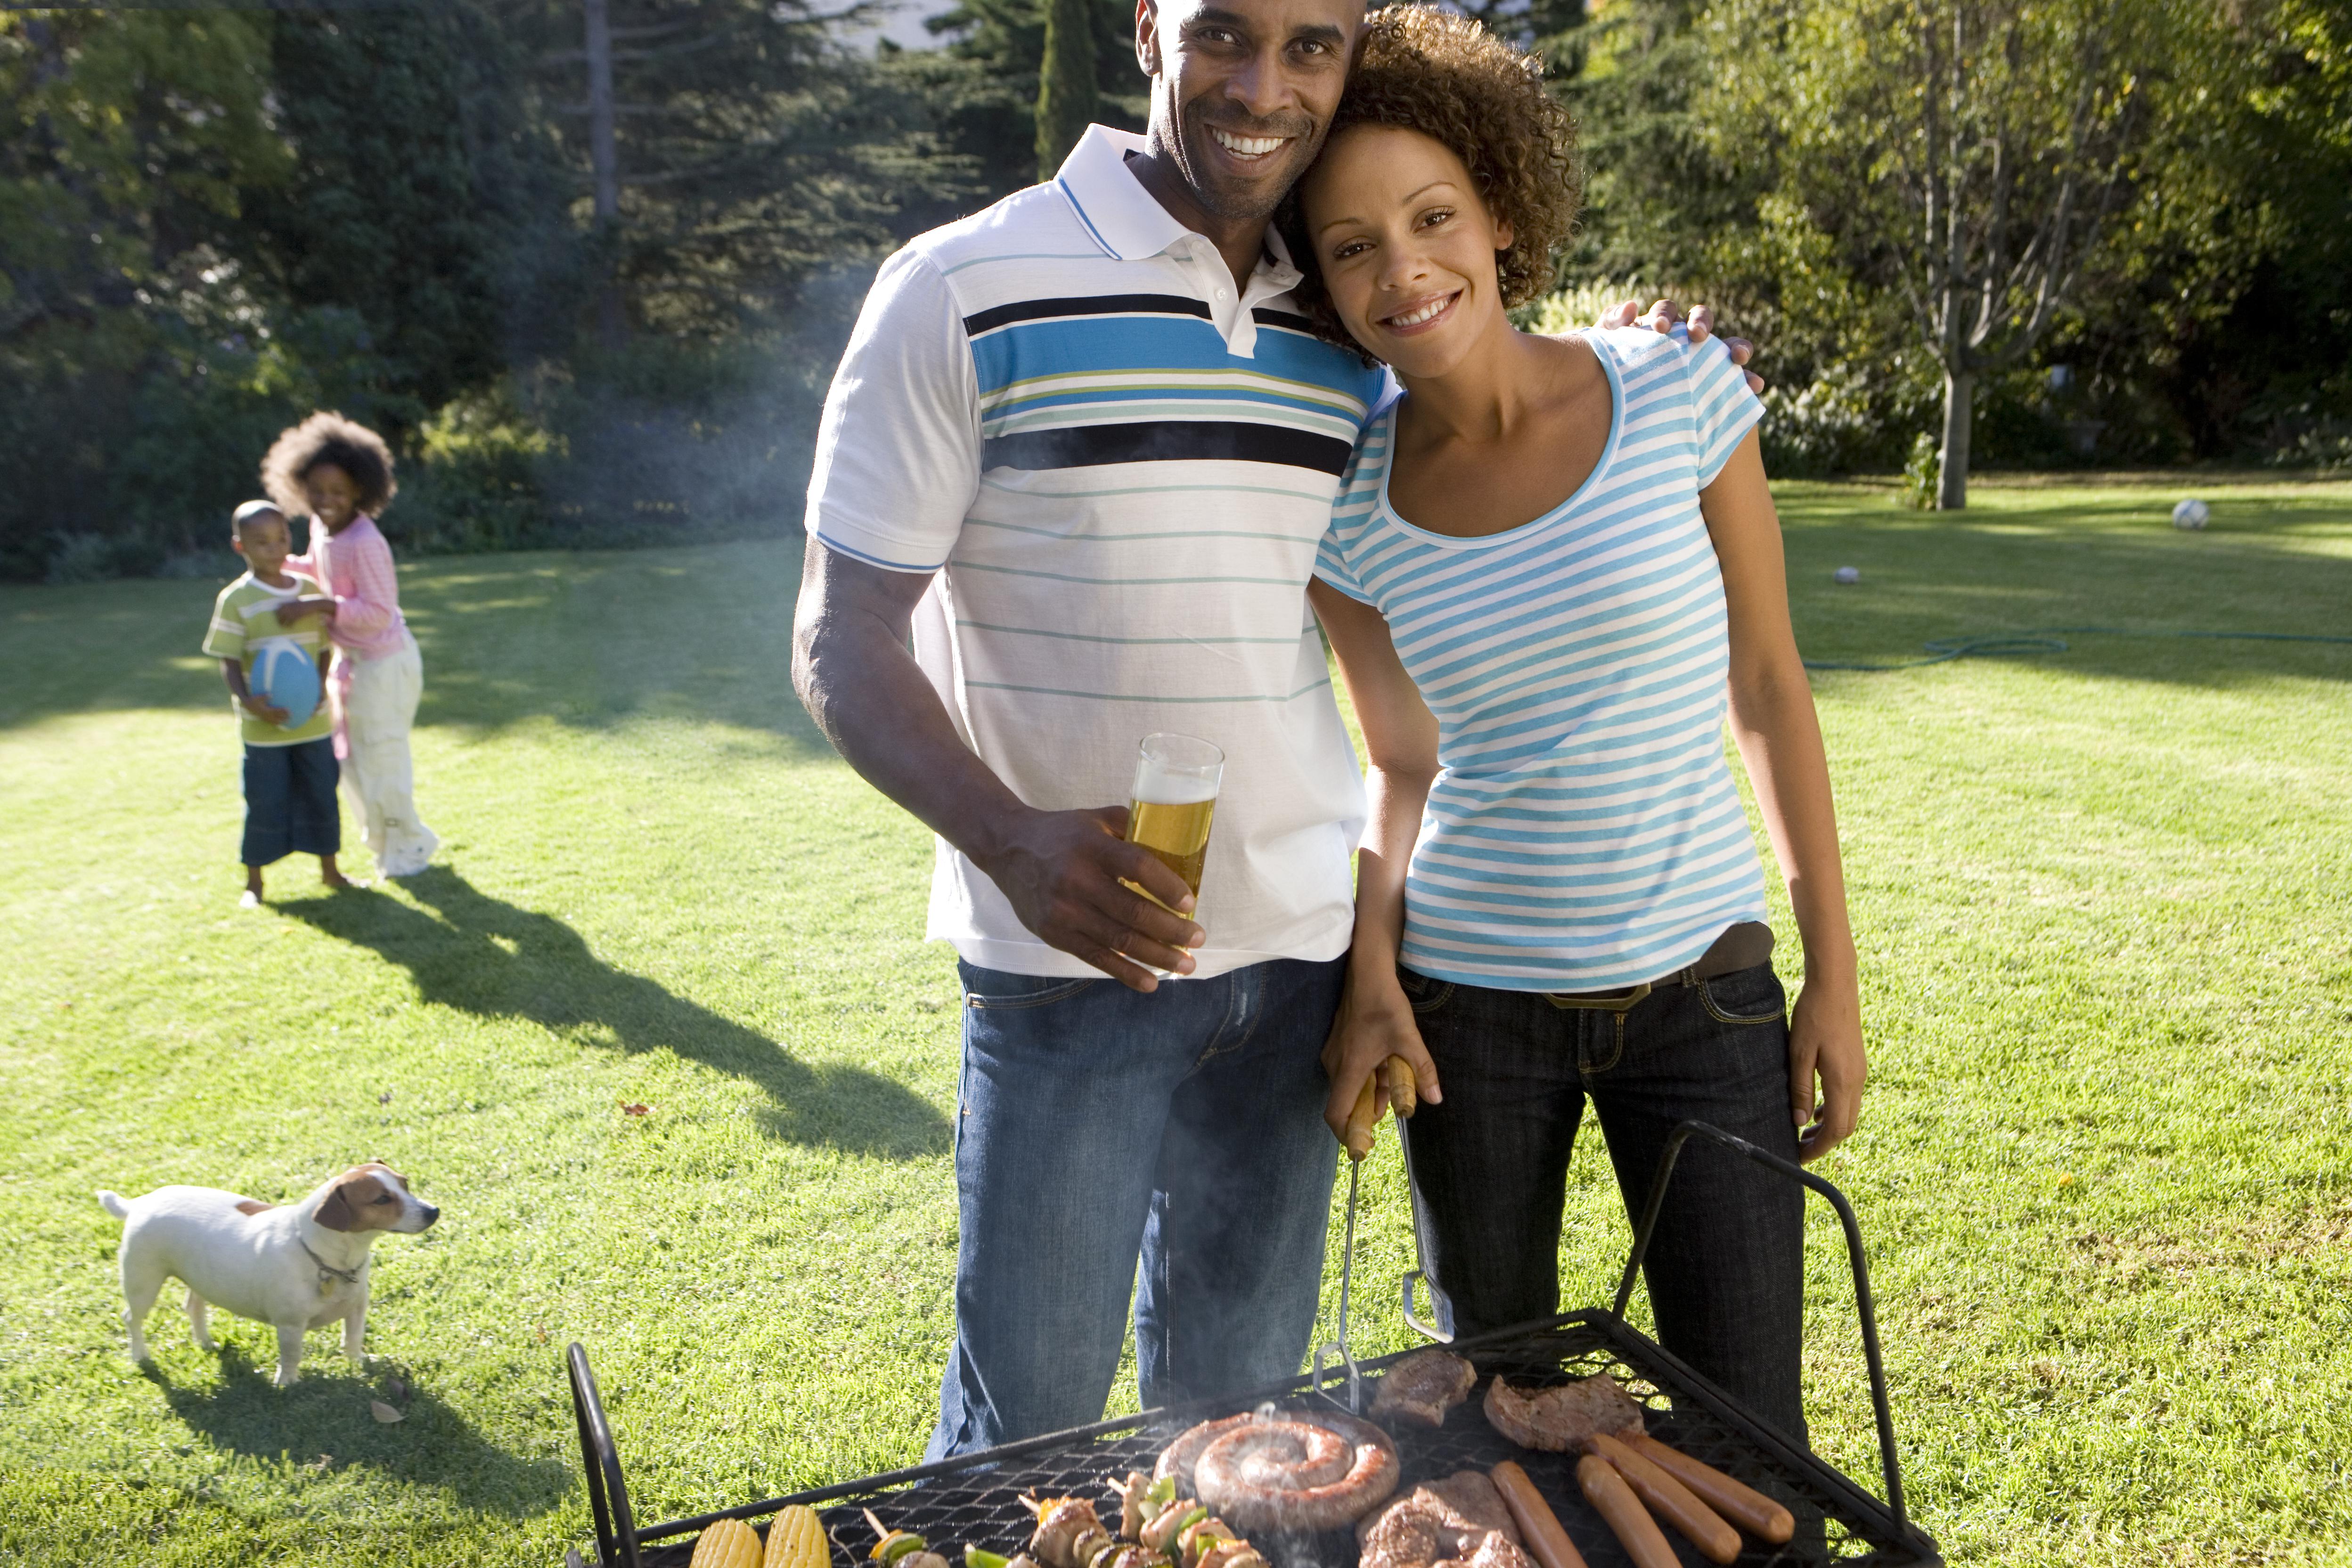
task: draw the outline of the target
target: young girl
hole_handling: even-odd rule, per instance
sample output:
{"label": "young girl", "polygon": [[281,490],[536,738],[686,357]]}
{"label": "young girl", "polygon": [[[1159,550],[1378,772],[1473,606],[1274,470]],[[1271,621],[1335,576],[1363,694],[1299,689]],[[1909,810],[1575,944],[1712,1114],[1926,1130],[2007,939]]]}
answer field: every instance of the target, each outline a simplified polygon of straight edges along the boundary
{"label": "young girl", "polygon": [[330,681],[336,754],[368,847],[382,876],[403,877],[423,870],[440,842],[418,816],[414,802],[409,736],[421,694],[421,657],[399,608],[396,570],[388,544],[373,520],[396,493],[392,456],[380,436],[336,414],[320,412],[280,434],[262,462],[265,490],[288,514],[310,516],[309,553],[289,563],[326,586],[327,597],[303,597],[278,609],[279,620],[290,626],[307,615],[324,612],[336,651]]}
{"label": "young girl", "polygon": [[[1761,410],[1723,348],[1637,328],[1542,338],[1515,331],[1504,312],[1543,289],[1576,212],[1573,129],[1529,60],[1459,16],[1410,5],[1378,13],[1322,153],[1284,221],[1318,319],[1392,368],[1404,392],[1367,427],[1343,483],[1311,593],[1360,718],[1372,768],[1348,992],[1326,1057],[1336,1130],[1368,1074],[1391,1052],[1413,1063],[1426,1103],[1406,1125],[1424,1259],[1461,1333],[1555,1313],[1564,1178],[1587,1095],[1595,1104],[1629,1212],[1645,1201],[1663,1141],[1682,1120],[1698,1117],[1790,1158],[1816,1158],[1852,1131],[1864,1069],[1856,978],[1823,746],[1788,616],[1780,539],[1753,430]],[[1684,1152],[1646,1265],[1659,1336],[1668,1348],[1801,1440],[1801,1189],[1746,1160],[1699,1143]],[[1727,714],[1789,889],[1805,952],[1806,984],[1790,1020],[1772,966],[1762,872],[1721,742]]]}

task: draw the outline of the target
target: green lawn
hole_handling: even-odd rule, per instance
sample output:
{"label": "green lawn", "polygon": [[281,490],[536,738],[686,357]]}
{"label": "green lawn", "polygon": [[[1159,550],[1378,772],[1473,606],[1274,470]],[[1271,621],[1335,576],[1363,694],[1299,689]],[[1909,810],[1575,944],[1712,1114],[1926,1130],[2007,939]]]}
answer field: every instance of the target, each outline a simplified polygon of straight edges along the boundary
{"label": "green lawn", "polygon": [[[442,868],[395,889],[325,897],[289,861],[265,912],[237,910],[236,746],[215,674],[194,656],[211,587],[167,581],[0,591],[0,1067],[11,1100],[0,1133],[0,1563],[548,1564],[587,1531],[558,1357],[572,1337],[592,1348],[648,1521],[912,1461],[949,1333],[957,994],[950,954],[920,942],[929,843],[828,753],[796,709],[784,674],[797,545],[425,561],[404,575],[427,665],[419,796],[448,846]],[[1985,1564],[2352,1563],[2352,646],[2091,636],[2058,654],[1816,679],[1842,804],[1876,1069],[1860,1134],[1823,1167],[1857,1201],[1871,1249],[1915,1512],[1958,1562]],[[1800,637],[1817,658],[1895,659],[1944,635],[2059,625],[2352,634],[2352,486],[2216,484],[2211,530],[2179,535],[2163,520],[2178,489],[1979,484],[1964,521],[1904,511],[1865,487],[1784,486]],[[226,1353],[199,1353],[169,1309],[152,1320],[153,1371],[124,1359],[111,1266],[119,1229],[89,1194],[190,1181],[279,1200],[370,1154],[397,1163],[446,1215],[433,1233],[382,1242],[366,1374],[314,1333],[301,1384],[275,1391],[266,1327],[216,1317]],[[1817,1226],[1811,1305],[1817,1441],[1852,1474],[1875,1476],[1849,1297],[1833,1226]],[[1580,1155],[1564,1260],[1571,1305],[1603,1301],[1627,1238],[1597,1140]],[[1392,1280],[1409,1247],[1393,1142],[1370,1167],[1360,1277]],[[1359,1343],[1402,1347],[1389,1287],[1359,1291]]]}

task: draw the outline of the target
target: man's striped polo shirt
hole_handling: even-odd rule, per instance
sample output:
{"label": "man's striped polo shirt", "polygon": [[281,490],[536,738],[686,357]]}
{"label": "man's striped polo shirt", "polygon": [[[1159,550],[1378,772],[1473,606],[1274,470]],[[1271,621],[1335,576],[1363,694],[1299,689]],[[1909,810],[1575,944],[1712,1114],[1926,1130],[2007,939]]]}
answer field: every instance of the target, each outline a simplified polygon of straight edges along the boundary
{"label": "man's striped polo shirt", "polygon": [[[1346,950],[1351,918],[1350,855],[1362,822],[1362,787],[1304,595],[1349,452],[1385,386],[1384,374],[1312,335],[1289,294],[1298,277],[1274,234],[1245,289],[1238,289],[1214,246],[1164,210],[1125,166],[1141,139],[1094,126],[1051,182],[915,240],[883,266],[826,400],[809,497],[807,531],[832,550],[890,570],[938,574],[916,617],[916,651],[965,741],[1024,802],[1049,810],[1126,803],[1138,741],[1159,730],[1212,739],[1229,758],[1201,897],[1202,975],[1273,958],[1331,959]],[[1086,975],[1096,971],[1035,940],[986,876],[942,842],[935,876],[929,929],[977,964],[1026,974]]]}

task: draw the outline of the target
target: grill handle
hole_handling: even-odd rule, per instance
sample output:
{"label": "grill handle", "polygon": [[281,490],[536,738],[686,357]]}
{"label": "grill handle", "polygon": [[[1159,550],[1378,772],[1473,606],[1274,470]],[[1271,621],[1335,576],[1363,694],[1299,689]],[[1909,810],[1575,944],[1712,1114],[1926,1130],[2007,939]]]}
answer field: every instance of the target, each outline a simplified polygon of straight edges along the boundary
{"label": "grill handle", "polygon": [[1684,1145],[1694,1136],[1702,1137],[1780,1173],[1823,1196],[1834,1209],[1843,1226],[1854,1280],[1862,1337],[1869,1375],[1888,1506],[1898,1531],[1906,1540],[1914,1533],[1906,1510],[1888,1394],[1863,1244],[1856,1216],[1848,1200],[1834,1185],[1790,1161],[1706,1122],[1691,1119],[1675,1127],[1665,1143],[1611,1312],[1622,1322],[1662,1209],[1664,1194]]}
{"label": "grill handle", "polygon": [[601,1398],[583,1345],[573,1341],[566,1351],[567,1369],[597,1542],[596,1568],[643,1568],[626,1484]]}

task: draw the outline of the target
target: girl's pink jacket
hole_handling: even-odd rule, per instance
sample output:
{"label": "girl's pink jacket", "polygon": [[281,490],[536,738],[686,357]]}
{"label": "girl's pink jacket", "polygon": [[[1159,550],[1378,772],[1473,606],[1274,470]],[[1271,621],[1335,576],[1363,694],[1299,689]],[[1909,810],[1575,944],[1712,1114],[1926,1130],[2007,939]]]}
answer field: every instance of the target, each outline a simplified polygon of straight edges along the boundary
{"label": "girl's pink jacket", "polygon": [[395,652],[402,647],[406,626],[399,605],[397,577],[391,549],[372,518],[362,513],[339,535],[331,535],[312,519],[308,555],[287,563],[318,580],[338,605],[331,633],[332,642],[354,658],[375,658]]}

